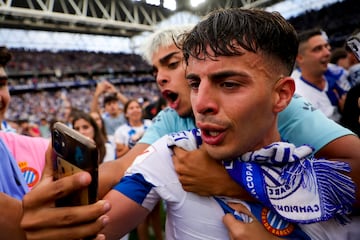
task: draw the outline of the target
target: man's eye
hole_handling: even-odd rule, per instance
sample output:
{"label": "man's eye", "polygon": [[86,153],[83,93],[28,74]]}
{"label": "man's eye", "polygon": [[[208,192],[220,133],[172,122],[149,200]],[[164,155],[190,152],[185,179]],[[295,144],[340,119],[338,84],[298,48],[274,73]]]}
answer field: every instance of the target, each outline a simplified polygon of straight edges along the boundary
{"label": "man's eye", "polygon": [[191,80],[189,81],[188,82],[188,83],[191,89],[198,89],[199,85],[199,83],[200,82]]}
{"label": "man's eye", "polygon": [[170,69],[174,69],[178,67],[179,63],[179,61],[175,62],[173,62],[168,64],[168,66]]}
{"label": "man's eye", "polygon": [[220,85],[225,88],[231,89],[238,86],[238,84],[233,82],[224,82]]}

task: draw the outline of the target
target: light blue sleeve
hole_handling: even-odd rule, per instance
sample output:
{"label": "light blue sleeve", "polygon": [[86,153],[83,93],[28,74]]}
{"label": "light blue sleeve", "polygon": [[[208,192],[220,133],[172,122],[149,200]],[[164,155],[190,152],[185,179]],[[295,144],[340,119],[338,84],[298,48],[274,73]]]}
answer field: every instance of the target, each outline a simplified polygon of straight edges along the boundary
{"label": "light blue sleeve", "polygon": [[287,108],[279,114],[278,125],[279,130],[283,141],[287,141],[299,146],[305,144],[312,146],[316,152],[328,143],[340,137],[347,135],[354,134],[349,130],[343,127],[332,120],[328,119],[321,111],[316,109],[302,97],[298,95],[295,95]]}
{"label": "light blue sleeve", "polygon": [[22,200],[23,196],[28,192],[28,187],[25,181],[24,176],[14,158],[0,137],[0,154],[1,158],[0,163],[0,192],[10,196],[19,200]]}
{"label": "light blue sleeve", "polygon": [[150,145],[163,136],[170,133],[186,130],[189,130],[195,128],[195,124],[193,118],[191,117],[184,118],[179,116],[176,111],[170,108],[166,108],[158,113],[156,117],[153,119],[153,123],[145,132],[144,136],[140,139],[139,143],[145,143]]}

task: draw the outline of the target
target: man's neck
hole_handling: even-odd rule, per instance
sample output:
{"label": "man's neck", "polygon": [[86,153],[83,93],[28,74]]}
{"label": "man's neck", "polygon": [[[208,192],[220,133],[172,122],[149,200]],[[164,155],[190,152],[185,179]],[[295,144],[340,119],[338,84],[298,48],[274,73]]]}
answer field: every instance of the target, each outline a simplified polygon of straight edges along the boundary
{"label": "man's neck", "polygon": [[281,137],[279,132],[277,128],[274,128],[268,132],[268,135],[263,137],[260,142],[253,147],[249,152],[251,151],[255,151],[267,146],[275,142],[277,142],[281,141]]}
{"label": "man's neck", "polygon": [[309,74],[305,72],[302,72],[302,75],[303,79],[309,82],[315,86],[319,89],[323,90],[325,88],[326,84],[326,80],[323,74],[322,73],[316,74]]}
{"label": "man's neck", "polygon": [[143,124],[142,120],[129,120],[129,125],[133,127],[138,127],[143,125]]}

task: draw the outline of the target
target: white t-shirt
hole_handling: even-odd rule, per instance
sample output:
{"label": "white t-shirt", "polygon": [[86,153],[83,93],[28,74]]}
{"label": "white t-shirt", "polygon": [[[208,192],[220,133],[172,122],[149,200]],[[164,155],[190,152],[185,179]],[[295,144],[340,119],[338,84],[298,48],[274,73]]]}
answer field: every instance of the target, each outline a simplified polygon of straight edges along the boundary
{"label": "white t-shirt", "polygon": [[325,87],[322,91],[309,83],[305,81],[301,78],[297,78],[299,79],[295,79],[296,89],[296,93],[301,95],[311,103],[313,107],[320,110],[329,118],[337,122],[339,121],[341,116],[338,110],[338,107],[331,104],[330,100],[327,95],[326,91],[328,90],[328,84],[326,81],[325,86]]}
{"label": "white t-shirt", "polygon": [[348,74],[346,70],[336,65],[329,63],[326,71],[324,74],[326,81],[326,85],[324,89],[320,89],[315,86],[302,77],[300,68],[295,69],[291,76],[295,79],[296,88],[295,92],[303,97],[311,103],[314,108],[318,109],[324,113],[327,117],[337,122],[339,122],[341,116],[338,109],[339,100],[343,94],[345,94],[351,87],[350,83],[348,80]]}
{"label": "white t-shirt", "polygon": [[[171,151],[167,146],[167,135],[157,141],[152,145],[141,155],[139,155],[131,166],[126,172],[121,182],[116,185],[114,189],[120,192],[140,205],[151,211],[156,204],[161,200],[165,201],[166,209],[166,239],[192,240],[196,239],[207,240],[229,239],[228,232],[222,221],[225,211],[213,197],[205,197],[189,192],[184,191],[176,173],[174,167],[171,157]],[[268,212],[263,217],[263,224],[280,233],[285,234],[297,234],[289,236],[292,239],[308,239],[301,229],[294,225]],[[256,207],[252,204],[249,205],[237,199],[226,198],[225,201],[238,202],[244,203],[252,212],[257,211],[259,216],[265,210],[259,203]]]}
{"label": "white t-shirt", "polygon": [[144,119],[146,120],[143,120],[143,124],[140,126],[133,127],[128,124],[124,124],[117,128],[114,135],[114,139],[115,143],[119,143],[128,146],[129,141],[132,136],[137,135],[141,137],[147,129],[148,127],[152,125],[152,121],[148,119]]}

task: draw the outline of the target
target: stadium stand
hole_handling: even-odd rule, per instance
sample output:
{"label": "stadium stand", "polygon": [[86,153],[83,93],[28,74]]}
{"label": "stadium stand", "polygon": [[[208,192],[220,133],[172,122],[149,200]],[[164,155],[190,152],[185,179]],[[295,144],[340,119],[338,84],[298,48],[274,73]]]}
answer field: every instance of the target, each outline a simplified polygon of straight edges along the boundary
{"label": "stadium stand", "polygon": [[[101,53],[78,51],[51,52],[47,51],[33,51],[25,49],[11,49],[14,56],[7,69],[10,80],[10,90],[12,99],[7,118],[12,120],[25,118],[37,122],[44,116],[49,120],[55,118],[59,100],[58,96],[65,92],[74,107],[87,110],[93,92],[97,82],[103,79],[107,79],[120,89],[122,93],[131,98],[137,98],[158,99],[158,92],[151,71],[151,67],[144,62],[139,55],[119,53]],[[325,7],[317,11],[313,10],[287,20],[299,31],[317,26],[321,28],[328,34],[329,42],[333,48],[343,46],[346,38],[360,25],[359,11],[360,7],[356,0],[346,0]]]}

